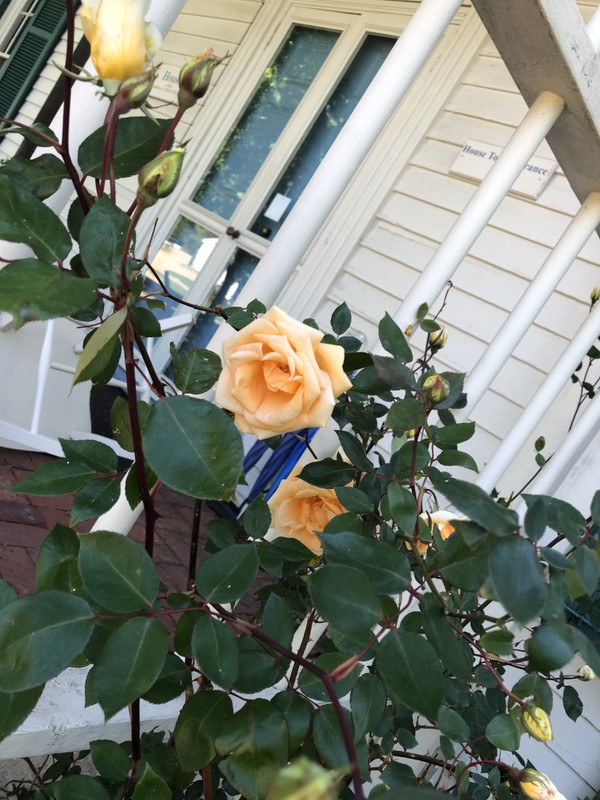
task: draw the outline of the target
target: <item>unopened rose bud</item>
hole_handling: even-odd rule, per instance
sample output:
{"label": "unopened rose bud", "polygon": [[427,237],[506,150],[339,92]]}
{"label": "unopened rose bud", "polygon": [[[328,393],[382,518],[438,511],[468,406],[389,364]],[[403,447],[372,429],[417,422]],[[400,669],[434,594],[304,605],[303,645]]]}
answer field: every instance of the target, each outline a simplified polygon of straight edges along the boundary
{"label": "unopened rose bud", "polygon": [[413,325],[408,325],[405,330],[405,335],[409,337],[412,336],[414,329]]}
{"label": "unopened rose bud", "polygon": [[302,756],[282,769],[275,778],[267,794],[267,800],[333,800],[338,794],[337,790],[340,777],[344,774],[343,770],[330,771]]}
{"label": "unopened rose bud", "polygon": [[138,177],[138,185],[137,200],[140,206],[147,208],[172,192],[177,184],[181,170],[185,150],[181,148],[174,148],[164,152],[140,169]]}
{"label": "unopened rose bud", "polygon": [[124,114],[133,109],[140,108],[146,101],[153,87],[157,72],[155,68],[150,68],[144,73],[129,78],[125,80],[120,84],[119,89],[113,101],[118,114]]}
{"label": "unopened rose bud", "polygon": [[435,405],[442,402],[448,398],[450,391],[450,385],[448,381],[438,374],[434,374],[425,379],[423,386],[423,393],[426,399]]}
{"label": "unopened rose bud", "polygon": [[532,703],[528,703],[522,711],[521,721],[526,731],[534,738],[539,741],[544,742],[550,741],[553,737],[551,723],[547,713],[544,710]]}
{"label": "unopened rose bud", "polygon": [[434,352],[443,348],[447,342],[448,338],[447,330],[443,326],[440,329],[429,334],[429,344],[431,348]]}
{"label": "unopened rose bud", "polygon": [[198,99],[202,98],[208,90],[214,69],[223,60],[215,55],[211,47],[201,53],[184,65],[179,74],[179,81],[178,104],[181,109],[186,110],[194,105]]}
{"label": "unopened rose bud", "polygon": [[596,676],[594,672],[590,666],[586,664],[582,666],[577,670],[577,674],[578,674],[581,680],[588,681],[592,681]]}
{"label": "unopened rose bud", "polygon": [[597,287],[594,287],[590,295],[591,303],[593,306],[600,298],[600,286],[595,286]]}
{"label": "unopened rose bud", "polygon": [[554,800],[560,796],[555,787],[548,777],[544,774],[529,768],[522,771],[519,777],[519,788],[524,795],[531,800]]}

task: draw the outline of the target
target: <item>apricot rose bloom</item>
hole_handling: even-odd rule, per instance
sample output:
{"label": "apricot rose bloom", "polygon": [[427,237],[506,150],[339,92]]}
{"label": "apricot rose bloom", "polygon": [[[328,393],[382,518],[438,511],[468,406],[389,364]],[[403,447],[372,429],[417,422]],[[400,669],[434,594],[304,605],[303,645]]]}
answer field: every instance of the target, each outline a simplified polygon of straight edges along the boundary
{"label": "apricot rose bloom", "polygon": [[340,503],[333,489],[318,488],[299,478],[296,473],[301,470],[297,467],[290,477],[282,481],[268,503],[272,518],[272,526],[277,537],[295,538],[317,555],[322,554],[322,546],[315,532],[322,532],[332,518],[346,511]]}
{"label": "apricot rose bloom", "polygon": [[81,17],[84,33],[90,43],[92,61],[100,78],[111,83],[111,88],[116,91],[115,85],[126,79],[144,72],[147,64],[154,53],[159,49],[162,39],[160,32],[154,23],[146,23],[145,18],[151,0],[83,0]]}
{"label": "apricot rose bloom", "polygon": [[[438,529],[441,537],[444,542],[454,531],[454,527],[449,523],[457,518],[452,512],[438,510],[434,512],[421,513],[420,517],[431,527],[435,525]],[[416,547],[419,554],[423,557],[426,555],[429,548],[429,543],[418,541]],[[407,543],[408,549],[412,549],[411,543]]]}
{"label": "apricot rose bloom", "polygon": [[341,346],[321,343],[322,333],[293,319],[277,307],[272,307],[264,316],[254,321],[226,341],[223,346],[223,359],[224,367],[217,384],[215,398],[222,407],[234,413],[237,426],[244,433],[253,433],[262,439],[307,427],[324,427],[330,418],[336,398],[352,386],[343,370],[344,351]]}

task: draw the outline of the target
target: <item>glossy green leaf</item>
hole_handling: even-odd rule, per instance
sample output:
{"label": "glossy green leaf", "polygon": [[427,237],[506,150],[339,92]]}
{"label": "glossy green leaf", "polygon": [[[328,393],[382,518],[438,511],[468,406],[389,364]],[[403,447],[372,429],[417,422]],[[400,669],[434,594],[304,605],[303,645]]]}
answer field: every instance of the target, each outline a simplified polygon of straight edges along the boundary
{"label": "glossy green leaf", "polygon": [[160,674],[167,650],[167,631],[156,618],[135,617],[125,621],[108,639],[94,668],[94,686],[98,703],[102,707],[106,720],[149,690]]}
{"label": "glossy green leaf", "polygon": [[6,311],[12,314],[17,328],[30,321],[51,319],[71,315],[95,301],[97,288],[94,281],[78,277],[68,270],[60,270],[54,266],[32,258],[15,261],[5,266],[0,272],[0,310]]}
{"label": "glossy green leaf", "polygon": [[127,233],[130,223],[129,217],[123,212],[105,195],[95,202],[81,225],[80,234],[80,254],[87,273],[90,277],[99,282],[114,286],[119,284],[121,268]]}
{"label": "glossy green leaf", "polygon": [[206,349],[198,348],[180,352],[172,342],[170,349],[174,374],[174,383],[181,392],[192,394],[201,394],[211,389],[218,379],[222,370],[221,358],[215,353]]}
{"label": "glossy green leaf", "polygon": [[226,603],[233,602],[238,599],[249,589],[256,577],[258,570],[258,560],[256,548],[253,544],[239,544],[228,548],[212,556],[203,562],[197,571],[196,582],[199,593],[208,600],[217,603]]}
{"label": "glossy green leaf", "polygon": [[145,692],[142,699],[155,704],[160,704],[165,703],[180,696],[190,684],[190,672],[183,660],[173,653],[168,652],[158,677],[150,689]]}
{"label": "glossy green leaf", "polygon": [[499,714],[490,721],[486,728],[486,736],[491,743],[500,750],[515,751],[518,749],[520,741],[520,733],[515,724],[512,718],[509,714]]}
{"label": "glossy green leaf", "polygon": [[381,619],[382,611],[376,593],[367,577],[360,570],[344,565],[334,565],[323,567],[308,577],[307,582],[312,601],[320,616],[341,632],[371,627]]}
{"label": "glossy green leaf", "polygon": [[[390,390],[404,390],[413,391],[417,389],[417,384],[414,376],[411,370],[397,359],[384,356],[372,355],[373,365],[372,369],[377,383],[373,383],[373,388],[377,389],[379,385]],[[366,389],[370,388],[367,383]]]}
{"label": "glossy green leaf", "polygon": [[149,763],[146,763],[140,779],[136,784],[134,791],[132,795],[132,800],[171,800],[173,795],[168,785],[152,768]]}
{"label": "glossy green leaf", "polygon": [[142,546],[130,538],[115,533],[100,531],[82,535],[80,544],[79,563],[80,573],[85,586],[91,597],[102,607],[116,613],[129,613],[149,608],[157,596],[159,585],[159,578],[151,558]]}
{"label": "glossy green leaf", "polygon": [[452,423],[436,430],[435,435],[435,442],[436,446],[441,447],[460,444],[471,439],[475,432],[475,422],[467,422],[465,423]]}
{"label": "glossy green leaf", "polygon": [[3,128],[2,132],[4,136],[9,133],[17,133],[23,136],[24,139],[33,143],[38,147],[53,147],[58,140],[55,133],[47,126],[42,123],[36,122],[29,125],[13,121],[11,126]]}
{"label": "glossy green leaf", "polygon": [[106,365],[106,359],[101,356],[114,352],[115,340],[126,321],[127,312],[126,308],[122,308],[106,318],[87,341],[77,364],[73,380],[73,385],[93,378]]}
{"label": "glossy green leaf", "polygon": [[87,520],[96,518],[113,507],[120,495],[120,479],[116,478],[101,477],[90,481],[81,488],[74,499],[71,509],[70,524],[75,525]]}
{"label": "glossy green leaf", "polygon": [[547,586],[542,565],[538,559],[534,546],[527,540],[514,536],[501,540],[490,555],[490,575],[492,586],[497,597],[514,619],[523,625],[540,615],[545,604],[547,595]]}
{"label": "glossy green leaf", "polygon": [[77,490],[91,479],[94,475],[94,471],[87,466],[79,462],[71,462],[66,460],[50,461],[43,465],[13,487],[11,491],[33,495],[54,496],[62,495]]}
{"label": "glossy green leaf", "polygon": [[413,360],[413,355],[403,332],[387,311],[379,324],[379,335],[382,346],[395,357],[404,362],[409,362]]}
{"label": "glossy green leaf", "polygon": [[506,536],[514,532],[519,526],[518,518],[515,512],[497,503],[481,488],[465,481],[453,479],[443,480],[437,474],[432,474],[432,481],[436,489],[443,494],[456,509],[464,514],[471,520],[477,523],[496,536]]}
{"label": "glossy green leaf", "polygon": [[457,450],[450,450],[443,450],[437,457],[437,464],[444,466],[456,466],[478,472],[478,467],[476,462],[472,456],[467,453]]}
{"label": "glossy green leaf", "polygon": [[543,504],[547,526],[564,535],[571,544],[576,544],[585,531],[586,523],[585,518],[578,509],[564,500],[544,495],[532,495],[524,494],[523,496],[529,509],[534,504]]}
{"label": "glossy green leaf", "polygon": [[480,642],[481,646],[489,653],[499,656],[504,656],[511,655],[513,651],[513,644],[514,634],[508,630],[496,630],[485,634],[481,637]]}
{"label": "glossy green leaf", "polygon": [[[129,452],[133,453],[134,447],[128,403],[126,398],[121,397],[117,397],[114,402],[111,411],[110,419],[112,432],[115,439],[122,448]],[[137,411],[140,424],[143,428],[145,421],[150,410],[150,405],[142,401],[137,401]]]}
{"label": "glossy green leaf", "polygon": [[68,177],[67,171],[62,161],[55,156],[47,153],[35,158],[29,159],[14,157],[5,163],[0,170],[0,175],[9,176],[23,189],[28,190],[37,200],[43,200],[49,197],[57,191],[63,179]]}
{"label": "glossy green leaf", "polygon": [[93,440],[80,440],[64,439],[58,438],[65,457],[69,461],[77,461],[88,466],[91,469],[99,473],[109,473],[116,472],[117,468],[117,457],[113,449],[104,443]]}
{"label": "glossy green leaf", "polygon": [[373,470],[374,466],[369,459],[361,442],[357,437],[346,431],[337,430],[336,434],[339,440],[341,446],[344,452],[351,463],[363,472],[368,472]]}
{"label": "glossy green leaf", "polygon": [[174,733],[175,747],[181,768],[188,772],[195,772],[210,763],[216,754],[215,741],[224,723],[231,717],[232,712],[231,699],[223,692],[208,690],[195,693],[187,700],[177,719]]}
{"label": "glossy green leaf", "polygon": [[417,507],[415,498],[412,494],[406,487],[396,483],[390,483],[388,490],[388,500],[390,512],[394,521],[402,532],[412,536],[417,519]]}
{"label": "glossy green leaf", "polygon": [[271,514],[267,503],[263,495],[258,495],[248,506],[243,516],[242,521],[245,530],[249,537],[255,539],[260,539],[266,534],[271,524]]}
{"label": "glossy green leaf", "polygon": [[576,689],[570,685],[566,685],[563,690],[563,707],[567,715],[571,720],[576,721],[581,715],[583,711],[583,703]]}
{"label": "glossy green leaf", "polygon": [[385,690],[380,680],[376,675],[366,672],[358,678],[356,684],[352,690],[350,704],[355,733],[355,741],[359,740],[368,732],[373,730],[383,715],[387,701]]}
{"label": "glossy green leaf", "polygon": [[357,514],[363,514],[372,512],[374,505],[372,500],[362,491],[353,487],[338,487],[335,491],[338,499],[343,508],[347,511]]}
{"label": "glossy green leaf", "polygon": [[2,199],[0,206],[0,239],[29,245],[39,259],[48,262],[63,261],[67,256],[71,248],[71,239],[66,228],[55,213],[42,202],[38,200],[28,191],[22,188],[10,177],[0,173],[0,195]]}
{"label": "glossy green leaf", "polygon": [[93,629],[92,611],[86,601],[74,595],[52,590],[48,590],[17,599],[0,610],[0,692],[21,692],[44,683],[64,670],[82,652],[90,637]]}
{"label": "glossy green leaf", "polygon": [[53,785],[52,789],[55,800],[109,800],[110,797],[107,790],[98,779],[89,776],[81,775],[68,775],[67,777],[63,777]]}
{"label": "glossy green leaf", "polygon": [[575,573],[578,581],[583,589],[583,594],[590,595],[597,589],[600,578],[600,543],[596,542],[594,549],[585,546],[577,548],[572,556],[572,560],[575,566]]}
{"label": "glossy green leaf", "polygon": [[512,688],[512,692],[519,697],[523,699],[531,698],[535,704],[545,710],[549,715],[552,710],[553,706],[554,695],[549,683],[544,677],[536,673],[531,673],[523,676]]}
{"label": "glossy green leaf", "polygon": [[456,677],[466,682],[472,681],[473,658],[472,651],[456,630],[452,627],[448,618],[438,600],[433,594],[424,594],[420,601],[423,628],[428,641],[433,647],[444,666]]}
{"label": "glossy green leaf", "polygon": [[58,523],[42,543],[36,562],[36,587],[38,591],[48,589],[55,589],[66,592],[80,591],[83,587],[78,568],[79,536],[72,530]]}
{"label": "glossy green leaf", "polygon": [[289,691],[282,691],[273,697],[272,704],[283,714],[289,733],[289,751],[291,755],[299,748],[308,733],[310,726],[312,705],[295,692]]}
{"label": "glossy green leaf", "polygon": [[2,741],[19,727],[34,709],[45,686],[41,685],[19,692],[0,692],[0,741]]}
{"label": "glossy green leaf", "polygon": [[295,629],[293,616],[290,608],[283,598],[273,592],[268,598],[264,606],[261,623],[262,631],[273,640],[286,647],[291,646]]}
{"label": "glossy green leaf", "polygon": [[333,488],[349,484],[355,476],[356,472],[355,468],[344,461],[328,458],[322,460],[310,463],[303,467],[299,475],[300,478],[310,484],[321,488]]}
{"label": "glossy green leaf", "polygon": [[344,302],[334,310],[331,317],[331,327],[334,333],[339,336],[347,331],[351,324],[352,320],[352,315],[346,303]]}
{"label": "glossy green leaf", "polygon": [[410,565],[405,555],[387,544],[358,534],[342,532],[334,534],[320,534],[319,538],[323,544],[325,559],[329,564],[343,564],[360,570],[367,577],[378,594],[387,594],[400,593],[408,587],[410,580]]}
{"label": "glossy green leaf", "polygon": [[381,643],[375,659],[377,668],[387,687],[388,693],[396,706],[400,704],[416,711],[432,720],[436,720],[443,696],[443,673],[441,665],[431,644],[420,635],[407,631],[399,630],[388,633]]}
{"label": "glossy green leaf", "polygon": [[208,499],[228,499],[234,492],[242,471],[243,451],[241,436],[231,420],[224,411],[204,400],[183,396],[172,396],[156,402],[152,407],[145,422],[143,444],[145,456],[149,465],[157,476],[167,485],[174,489],[193,496]]}
{"label": "glossy green leaf", "polygon": [[425,408],[422,402],[415,397],[409,395],[403,399],[395,402],[391,407],[388,413],[386,421],[386,426],[392,429],[397,435],[419,427],[425,424],[427,419]]}
{"label": "glossy green leaf", "polygon": [[7,583],[0,578],[0,609],[17,599],[17,594],[13,588]]}
{"label": "glossy green leaf", "polygon": [[470,736],[469,726],[460,714],[452,708],[446,705],[442,705],[439,710],[436,722],[438,728],[442,734],[448,737],[452,741],[460,743],[468,740]]}
{"label": "glossy green leaf", "polygon": [[478,591],[489,575],[489,554],[493,548],[494,540],[490,538],[484,539],[479,543],[470,548],[460,536],[454,533],[445,543],[441,559],[443,577],[454,586],[471,591]]}
{"label": "glossy green leaf", "polygon": [[278,658],[265,651],[260,644],[249,637],[242,637],[239,641],[240,653],[240,668],[238,677],[233,688],[237,691],[244,694],[255,694],[272,686],[281,677],[282,671]]}
{"label": "glossy green leaf", "polygon": [[[113,159],[115,177],[120,178],[135,175],[144,165],[152,160],[156,155],[170,123],[170,120],[155,121],[143,116],[119,119]],[[101,178],[106,127],[102,126],[85,139],[79,148],[78,161],[82,172],[95,178]]]}
{"label": "glossy green leaf", "polygon": [[192,651],[198,667],[213,684],[225,689],[230,689],[234,684],[239,672],[239,650],[237,640],[228,627],[222,622],[208,615],[203,615],[196,621],[191,640]]}
{"label": "glossy green leaf", "polygon": [[533,630],[532,636],[527,643],[527,650],[531,669],[546,673],[561,668],[572,659],[575,652],[575,648],[571,629],[563,623],[551,623],[545,622]]}
{"label": "glossy green leaf", "polygon": [[110,740],[100,739],[90,742],[91,757],[94,765],[100,776],[111,781],[124,781],[127,777],[131,768],[130,760],[122,745]]}
{"label": "glossy green leaf", "polygon": [[[332,705],[322,705],[316,711],[313,723],[313,737],[315,746],[320,757],[330,768],[348,768],[349,758],[341,731],[339,720]],[[365,739],[356,746],[359,766],[364,768],[366,757]],[[346,720],[349,729],[354,739],[354,734],[350,712],[343,707],[341,710]]]}
{"label": "glossy green leaf", "polygon": [[[299,675],[298,686],[307,697],[322,702],[331,701],[323,680],[308,669],[303,669]],[[312,663],[327,674],[333,674],[337,668],[348,660],[345,654],[334,652],[321,654]],[[336,695],[340,698],[346,696],[353,688],[359,677],[361,668],[358,664],[345,677],[335,682]]]}

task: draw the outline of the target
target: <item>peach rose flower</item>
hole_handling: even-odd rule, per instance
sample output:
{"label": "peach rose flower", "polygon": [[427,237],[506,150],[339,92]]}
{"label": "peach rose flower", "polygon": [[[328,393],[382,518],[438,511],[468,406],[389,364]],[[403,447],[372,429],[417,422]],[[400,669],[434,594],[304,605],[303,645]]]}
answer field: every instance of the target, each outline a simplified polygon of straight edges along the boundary
{"label": "peach rose flower", "polygon": [[[457,519],[457,516],[451,512],[438,510],[439,511],[424,513],[420,515],[420,519],[423,519],[430,527],[437,526],[440,536],[445,541],[456,529],[449,523],[453,520]],[[426,555],[430,545],[424,542],[418,541],[415,548],[422,557]],[[412,545],[406,542],[408,549],[412,549]]]}
{"label": "peach rose flower", "polygon": [[299,478],[296,473],[301,469],[297,468],[288,478],[283,480],[268,502],[272,517],[272,526],[277,537],[284,537],[297,539],[315,554],[320,555],[323,547],[314,532],[322,532],[332,518],[346,511],[339,501],[333,489],[319,488],[312,485]]}
{"label": "peach rose flower", "polygon": [[272,307],[264,316],[254,321],[226,341],[223,346],[223,369],[216,387],[215,400],[224,408],[234,412],[236,425],[244,433],[254,433],[261,439],[307,427],[324,427],[331,416],[336,398],[352,386],[343,369],[344,351],[341,346],[321,343],[322,333],[290,317],[278,307]]}

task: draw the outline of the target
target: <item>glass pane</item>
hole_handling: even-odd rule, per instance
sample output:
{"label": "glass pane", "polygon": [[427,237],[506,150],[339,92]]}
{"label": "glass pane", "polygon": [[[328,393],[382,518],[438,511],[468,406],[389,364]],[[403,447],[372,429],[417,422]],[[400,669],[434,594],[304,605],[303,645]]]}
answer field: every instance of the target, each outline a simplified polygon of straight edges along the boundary
{"label": "glass pane", "polygon": [[[180,219],[153,260],[152,266],[171,294],[179,298],[184,298],[217,244],[218,236],[199,225],[185,219]],[[175,300],[163,297],[166,307],[164,312],[157,312],[161,318],[172,316],[178,306]],[[161,291],[161,288],[149,270],[146,274],[145,292]]]}
{"label": "glass pane", "polygon": [[[244,285],[252,273],[258,262],[257,258],[238,248],[231,258],[225,269],[207,296],[201,304],[206,307],[213,307],[217,305],[230,306],[234,303]],[[197,321],[191,328],[179,349],[183,351],[200,347],[206,347],[216,330],[221,319],[211,314],[200,314]]]}
{"label": "glass pane", "polygon": [[372,35],[367,38],[292,161],[252,227],[252,231],[268,239],[272,239],[279,229],[285,217],[300,195],[324,156],[382,64],[395,42],[394,38]]}
{"label": "glass pane", "polygon": [[198,204],[226,219],[230,218],[271,149],[308,89],[333,46],[339,34],[332,31],[295,27],[274,62],[266,71],[261,84],[251,103],[227,141],[209,172],[200,184],[193,199]]}

